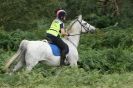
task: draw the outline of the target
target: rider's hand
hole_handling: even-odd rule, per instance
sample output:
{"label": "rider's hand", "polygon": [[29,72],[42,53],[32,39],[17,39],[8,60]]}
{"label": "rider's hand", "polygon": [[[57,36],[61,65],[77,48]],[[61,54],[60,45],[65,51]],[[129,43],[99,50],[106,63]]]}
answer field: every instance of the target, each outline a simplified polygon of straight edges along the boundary
{"label": "rider's hand", "polygon": [[66,33],[64,29],[61,29],[61,34],[64,36],[69,36],[69,34],[67,32]]}

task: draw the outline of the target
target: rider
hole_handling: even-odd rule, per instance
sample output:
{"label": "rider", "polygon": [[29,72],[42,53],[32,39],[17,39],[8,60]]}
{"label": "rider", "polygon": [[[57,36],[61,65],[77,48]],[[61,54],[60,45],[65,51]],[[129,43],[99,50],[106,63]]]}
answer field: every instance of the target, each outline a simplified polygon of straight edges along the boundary
{"label": "rider", "polygon": [[46,32],[48,38],[55,44],[60,48],[61,52],[60,65],[62,65],[60,66],[65,65],[64,61],[66,57],[66,55],[69,51],[68,46],[61,38],[61,37],[68,36],[68,33],[65,31],[64,26],[63,20],[64,22],[66,18],[66,14],[65,10],[60,9],[56,11],[56,17],[53,21],[50,27]]}

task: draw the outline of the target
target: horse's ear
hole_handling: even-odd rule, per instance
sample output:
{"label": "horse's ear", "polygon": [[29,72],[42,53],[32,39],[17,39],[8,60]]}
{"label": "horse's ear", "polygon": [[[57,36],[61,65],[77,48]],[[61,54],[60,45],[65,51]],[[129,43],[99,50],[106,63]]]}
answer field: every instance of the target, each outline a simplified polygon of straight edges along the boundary
{"label": "horse's ear", "polygon": [[82,20],[82,15],[79,15],[78,18],[81,22]]}

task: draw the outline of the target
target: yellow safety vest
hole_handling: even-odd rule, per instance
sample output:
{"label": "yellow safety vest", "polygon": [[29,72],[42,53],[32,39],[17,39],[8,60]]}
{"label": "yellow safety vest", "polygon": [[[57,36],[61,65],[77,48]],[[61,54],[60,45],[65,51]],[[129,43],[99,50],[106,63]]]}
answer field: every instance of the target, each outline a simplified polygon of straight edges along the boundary
{"label": "yellow safety vest", "polygon": [[51,34],[55,36],[57,36],[61,37],[60,28],[60,26],[63,22],[58,19],[55,19],[52,23],[50,27],[46,32],[46,33]]}

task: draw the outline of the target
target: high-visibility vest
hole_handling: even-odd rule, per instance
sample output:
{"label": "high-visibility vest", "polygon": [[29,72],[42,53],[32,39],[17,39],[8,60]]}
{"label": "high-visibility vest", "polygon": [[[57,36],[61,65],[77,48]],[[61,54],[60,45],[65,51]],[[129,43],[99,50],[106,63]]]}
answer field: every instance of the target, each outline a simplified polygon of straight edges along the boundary
{"label": "high-visibility vest", "polygon": [[63,22],[58,19],[55,19],[52,23],[50,27],[46,32],[46,33],[51,34],[55,36],[57,36],[61,37],[60,28],[61,30],[60,26]]}

